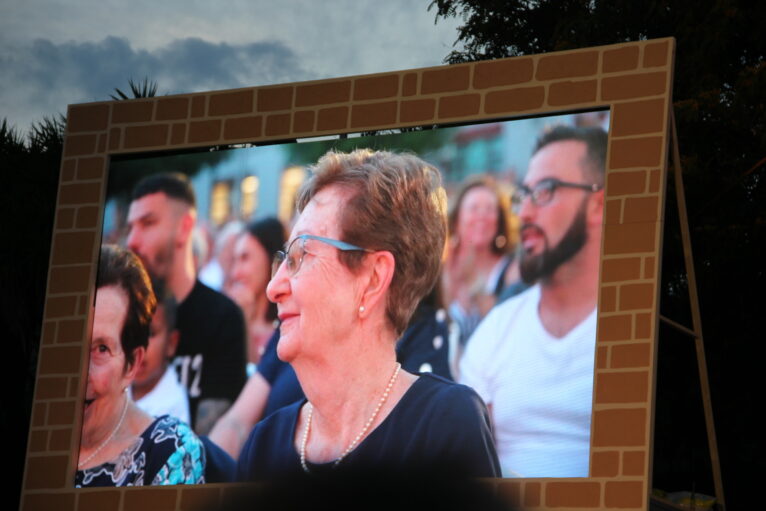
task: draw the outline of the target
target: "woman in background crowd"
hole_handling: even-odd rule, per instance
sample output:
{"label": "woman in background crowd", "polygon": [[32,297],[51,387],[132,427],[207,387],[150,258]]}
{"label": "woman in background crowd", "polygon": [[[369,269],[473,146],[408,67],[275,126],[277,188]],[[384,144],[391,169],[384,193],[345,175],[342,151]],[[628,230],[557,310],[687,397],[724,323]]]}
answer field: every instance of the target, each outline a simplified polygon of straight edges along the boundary
{"label": "woman in background crowd", "polygon": [[224,292],[231,283],[231,272],[234,256],[234,244],[244,228],[243,222],[236,220],[227,223],[218,230],[215,238],[211,235],[208,227],[201,227],[207,235],[208,245],[213,248],[207,252],[212,253],[203,267],[199,270],[198,277],[200,281],[209,287],[217,291]]}
{"label": "woman in background crowd", "polygon": [[507,284],[519,281],[518,266],[513,256],[513,242],[508,201],[503,197],[494,181],[484,176],[470,180],[463,184],[457,193],[448,218],[450,236],[448,246],[447,260],[444,267],[442,279],[445,296],[445,302],[449,304],[449,313],[460,329],[460,342],[464,344],[480,321],[495,304],[498,297]]}
{"label": "woman in background crowd", "polygon": [[132,403],[128,390],[142,362],[147,346],[151,319],[156,307],[156,302],[147,273],[136,256],[127,250],[114,246],[103,246],[100,255],[93,329],[91,341],[88,377],[84,406],[82,431],[75,483],[75,487],[184,484],[204,483],[205,453],[199,440],[187,425],[167,415],[154,419]]}
{"label": "woman in background crowd", "polygon": [[234,257],[231,272],[231,283],[226,293],[242,308],[247,323],[248,335],[248,374],[252,374],[262,355],[268,341],[274,332],[277,315],[276,305],[269,302],[266,293],[266,287],[269,281],[274,254],[284,247],[285,239],[284,228],[278,219],[271,217],[249,223],[234,244]]}

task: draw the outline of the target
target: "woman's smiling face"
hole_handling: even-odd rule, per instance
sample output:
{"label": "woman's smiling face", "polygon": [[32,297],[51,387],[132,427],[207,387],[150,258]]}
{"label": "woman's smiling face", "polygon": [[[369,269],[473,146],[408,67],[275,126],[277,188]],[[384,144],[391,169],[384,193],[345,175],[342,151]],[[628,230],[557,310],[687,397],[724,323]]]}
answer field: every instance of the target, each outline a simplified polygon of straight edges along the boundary
{"label": "woman's smiling face", "polygon": [[118,286],[107,286],[97,289],[87,386],[86,392],[82,434],[84,438],[101,438],[115,426],[125,405],[123,400],[124,390],[131,384],[133,371],[128,371],[126,367],[126,358],[121,345],[121,333],[126,319],[128,307],[128,297],[126,292]]}
{"label": "woman's smiling face", "polygon": [[498,225],[498,200],[493,191],[484,186],[476,186],[468,191],[464,196],[459,208],[457,234],[460,240],[468,246],[476,248],[483,248],[488,247],[492,244],[497,233]]}
{"label": "woman's smiling face", "polygon": [[253,296],[262,294],[268,282],[268,277],[270,270],[270,257],[261,243],[253,236],[246,232],[237,239],[234,248],[234,260],[231,272],[231,277],[234,283],[241,284],[251,292]]}
{"label": "woman's smiling face", "polygon": [[[278,306],[278,314],[281,321],[278,355],[284,361],[291,362],[298,356],[318,353],[331,343],[347,338],[358,314],[360,295],[356,276],[338,260],[338,249],[317,240],[305,240],[305,253],[299,270],[291,276],[283,262],[267,287],[268,298]],[[344,241],[340,232],[340,205],[348,200],[350,193],[337,186],[330,186],[318,192],[305,207],[294,227],[289,241],[302,234],[310,234]],[[300,239],[295,243],[304,243]]]}

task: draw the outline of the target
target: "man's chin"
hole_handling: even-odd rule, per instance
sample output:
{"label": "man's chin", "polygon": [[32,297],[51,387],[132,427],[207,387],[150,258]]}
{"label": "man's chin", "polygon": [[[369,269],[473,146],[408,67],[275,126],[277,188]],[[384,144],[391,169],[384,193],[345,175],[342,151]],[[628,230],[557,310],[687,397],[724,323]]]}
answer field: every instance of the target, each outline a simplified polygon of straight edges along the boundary
{"label": "man's chin", "polygon": [[165,276],[161,270],[158,265],[153,262],[141,253],[135,252],[148,274],[152,282],[160,281],[165,279]]}
{"label": "man's chin", "polygon": [[533,284],[543,276],[544,270],[544,255],[529,256],[522,256],[519,267],[520,276],[523,282],[530,285]]}

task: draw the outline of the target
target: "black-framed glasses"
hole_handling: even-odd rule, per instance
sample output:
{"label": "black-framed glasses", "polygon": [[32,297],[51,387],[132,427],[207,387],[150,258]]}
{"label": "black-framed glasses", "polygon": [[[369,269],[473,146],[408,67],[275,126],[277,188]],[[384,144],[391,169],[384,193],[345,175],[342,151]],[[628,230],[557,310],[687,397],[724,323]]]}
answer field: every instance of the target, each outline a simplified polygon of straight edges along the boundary
{"label": "black-framed glasses", "polygon": [[299,270],[306,252],[305,247],[306,240],[316,240],[332,246],[342,251],[362,251],[370,253],[375,251],[363,248],[338,240],[307,234],[302,234],[297,236],[290,242],[285,251],[277,251],[272,262],[272,270],[271,274],[273,279],[283,262],[285,262],[289,277],[295,275]]}
{"label": "black-framed glasses", "polygon": [[552,201],[558,188],[571,188],[584,190],[592,193],[600,191],[604,185],[565,182],[554,178],[548,178],[542,180],[532,187],[523,184],[517,187],[512,196],[512,200],[515,207],[518,207],[525,198],[529,197],[534,205],[539,206],[544,206]]}

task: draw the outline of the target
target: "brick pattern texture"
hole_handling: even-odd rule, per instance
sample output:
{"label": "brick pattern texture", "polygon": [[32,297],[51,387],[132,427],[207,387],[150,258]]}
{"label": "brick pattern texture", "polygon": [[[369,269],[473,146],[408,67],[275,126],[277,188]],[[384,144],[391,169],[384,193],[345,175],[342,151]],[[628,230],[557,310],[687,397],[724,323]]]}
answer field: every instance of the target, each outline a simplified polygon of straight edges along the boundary
{"label": "brick pattern texture", "polygon": [[396,127],[472,121],[606,107],[611,109],[611,129],[607,160],[606,200],[592,433],[591,477],[587,479],[496,481],[497,490],[527,509],[646,509],[651,458],[652,398],[654,391],[659,265],[674,51],[674,39],[660,39],[517,58],[291,84],[117,102],[70,105],[62,163],[44,321],[21,505],[23,510],[54,509],[60,511],[102,509],[192,509],[218,498],[222,484],[197,488],[78,490],[72,488],[86,379],[90,317],[109,155],[264,141]]}

